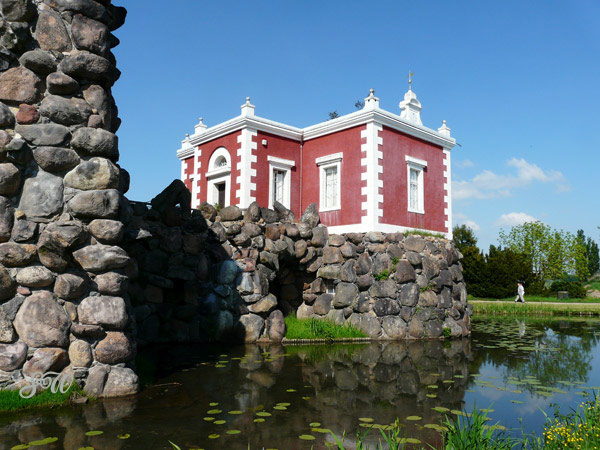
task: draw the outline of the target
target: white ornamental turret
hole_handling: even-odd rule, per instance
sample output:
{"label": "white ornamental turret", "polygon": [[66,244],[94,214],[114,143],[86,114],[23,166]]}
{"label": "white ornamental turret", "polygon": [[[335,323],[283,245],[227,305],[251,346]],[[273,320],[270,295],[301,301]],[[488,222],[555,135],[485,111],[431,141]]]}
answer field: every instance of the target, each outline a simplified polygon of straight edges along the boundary
{"label": "white ornamental turret", "polygon": [[420,103],[416,95],[412,90],[411,83],[412,85],[412,78],[413,73],[409,73],[409,89],[404,96],[404,100],[399,103],[399,106],[401,110],[401,118],[418,125],[423,125],[421,120],[420,113],[422,108]]}
{"label": "white ornamental turret", "polygon": [[244,116],[254,116],[254,114],[255,106],[250,103],[250,97],[246,97],[246,103],[242,105],[241,106],[241,115]]}
{"label": "white ornamental turret", "polygon": [[194,134],[197,135],[202,134],[207,128],[207,126],[203,123],[203,119],[201,116],[199,119],[199,123],[194,126],[195,132]]}
{"label": "white ornamental turret", "polygon": [[369,96],[364,99],[364,106],[363,108],[367,110],[372,110],[378,108],[379,108],[379,98],[375,97],[374,94],[374,89],[370,89],[370,93]]}

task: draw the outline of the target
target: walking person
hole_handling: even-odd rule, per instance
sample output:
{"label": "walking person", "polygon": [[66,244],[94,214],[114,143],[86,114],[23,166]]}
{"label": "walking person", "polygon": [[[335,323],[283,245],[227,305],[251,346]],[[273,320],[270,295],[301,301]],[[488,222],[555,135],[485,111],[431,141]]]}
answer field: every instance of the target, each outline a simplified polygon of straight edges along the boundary
{"label": "walking person", "polygon": [[524,290],[523,284],[519,282],[518,285],[517,291],[517,295],[515,299],[515,302],[519,302],[525,303],[524,298],[525,291]]}

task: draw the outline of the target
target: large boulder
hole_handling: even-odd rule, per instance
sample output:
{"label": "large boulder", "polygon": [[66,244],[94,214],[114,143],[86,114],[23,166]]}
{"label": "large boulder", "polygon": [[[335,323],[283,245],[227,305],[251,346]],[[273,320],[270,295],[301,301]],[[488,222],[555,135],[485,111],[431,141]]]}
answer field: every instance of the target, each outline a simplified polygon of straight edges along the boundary
{"label": "large boulder", "polygon": [[28,265],[35,259],[37,250],[34,244],[22,244],[11,242],[8,242],[0,244],[0,263],[7,267],[22,267]]}
{"label": "large boulder", "polygon": [[72,253],[73,257],[81,266],[84,270],[92,272],[100,272],[112,269],[124,268],[129,263],[130,258],[121,247],[99,244],[86,246]]}
{"label": "large boulder", "polygon": [[132,369],[120,367],[112,367],[104,385],[102,396],[107,398],[134,395],[139,391],[139,382],[138,377]]}
{"label": "large boulder", "polygon": [[70,345],[68,350],[68,354],[70,362],[73,367],[89,367],[93,361],[92,349],[89,343],[84,340],[78,339],[72,341]]}
{"label": "large boulder", "polygon": [[55,60],[50,53],[39,49],[34,49],[23,54],[19,59],[20,64],[33,72],[43,75],[47,75],[56,70],[57,64]]}
{"label": "large boulder", "polygon": [[129,361],[133,358],[135,350],[134,346],[128,337],[123,332],[114,332],[110,331],[106,333],[106,337],[98,343],[94,350],[95,359],[100,363],[111,364],[117,364]]}
{"label": "large boulder", "polygon": [[63,144],[70,134],[69,129],[63,125],[53,124],[36,124],[32,125],[17,125],[15,131],[18,133],[29,143],[36,146],[55,146]]}
{"label": "large boulder", "polygon": [[124,300],[120,297],[100,296],[92,296],[84,299],[79,305],[77,309],[79,320],[82,324],[96,325],[100,325],[115,329],[123,329],[127,323],[128,317]]}
{"label": "large boulder", "polygon": [[95,397],[99,397],[102,395],[107,378],[110,370],[110,366],[102,365],[96,365],[89,370],[87,379],[85,383],[84,390],[87,395]]}
{"label": "large boulder", "polygon": [[46,291],[37,291],[25,299],[17,314],[14,322],[14,326],[20,338],[31,347],[66,347],[69,341],[68,334],[71,323],[70,319],[51,293]]}
{"label": "large boulder", "polygon": [[69,361],[67,352],[61,348],[41,348],[34,351],[32,358],[26,362],[23,368],[23,374],[27,376],[32,376],[36,374],[43,374],[49,371],[55,372],[59,372],[67,365]]}
{"label": "large boulder", "polygon": [[32,288],[41,288],[49,286],[54,282],[54,274],[44,266],[30,266],[22,269],[17,273],[16,280],[20,285]]}
{"label": "large boulder", "polygon": [[269,294],[257,302],[253,304],[248,306],[248,310],[256,314],[261,313],[268,313],[272,311],[277,305],[277,298],[273,294]]}
{"label": "large boulder", "polygon": [[63,73],[59,72],[55,72],[48,75],[46,79],[46,83],[49,94],[62,95],[68,95],[76,93],[80,87],[79,83],[73,78]]}
{"label": "large boulder", "polygon": [[71,144],[74,149],[86,154],[94,156],[102,156],[114,160],[118,159],[118,138],[114,133],[101,129],[87,127],[83,127],[74,132]]}
{"label": "large boulder", "polygon": [[273,310],[267,319],[266,324],[267,330],[270,340],[278,342],[282,340],[285,336],[286,332],[286,326],[283,314],[280,310]]}
{"label": "large boulder", "polygon": [[122,240],[124,233],[124,226],[122,222],[108,219],[94,219],[88,226],[88,231],[100,242],[108,244],[112,244],[120,242]]}
{"label": "large boulder", "polygon": [[71,50],[72,46],[70,38],[60,14],[52,9],[48,8],[40,12],[37,22],[35,32],[35,37],[39,45],[42,50],[62,52],[67,52]]}
{"label": "large boulder", "polygon": [[47,219],[61,212],[63,205],[63,181],[61,177],[39,170],[34,176],[26,179],[24,183],[18,206],[18,209],[24,212],[29,220],[40,221]]}
{"label": "large boulder", "polygon": [[29,0],[2,0],[0,3],[0,10],[5,19],[8,21],[25,22],[31,19],[34,15],[36,10],[34,4]]}
{"label": "large boulder", "polygon": [[23,341],[19,341],[13,344],[0,344],[0,370],[2,371],[9,372],[17,369],[21,367],[27,358],[28,346]]}
{"label": "large boulder", "polygon": [[16,339],[16,335],[11,320],[5,312],[3,308],[0,308],[0,343],[12,343]]}
{"label": "large boulder", "polygon": [[16,284],[14,280],[10,275],[7,270],[4,266],[0,265],[0,301],[6,300],[12,298],[16,291]]}
{"label": "large boulder", "polygon": [[260,337],[264,329],[265,323],[264,319],[259,316],[255,314],[245,314],[240,317],[236,327],[239,336],[246,342],[256,342]]}
{"label": "large boulder", "polygon": [[349,306],[357,299],[358,295],[358,289],[356,285],[352,283],[341,282],[336,285],[335,293],[332,304],[336,308],[343,308]]}
{"label": "large boulder", "polygon": [[14,220],[14,209],[11,202],[6,197],[0,196],[0,242],[5,242],[9,240],[11,236]]}
{"label": "large boulder", "polygon": [[104,55],[108,52],[110,48],[108,39],[110,34],[108,27],[102,23],[79,14],[73,17],[71,25],[71,30],[75,46],[81,50],[86,50],[100,55]]}
{"label": "large boulder", "polygon": [[306,209],[301,217],[301,222],[306,223],[311,228],[315,228],[319,224],[320,220],[318,212],[318,207],[316,203],[311,203]]}
{"label": "large boulder", "polygon": [[56,279],[54,287],[54,293],[60,298],[67,300],[75,299],[80,297],[86,293],[88,286],[88,280],[82,276],[70,273],[65,273],[58,276]]}
{"label": "large boulder", "polygon": [[221,209],[218,214],[221,218],[222,221],[232,221],[241,220],[243,215],[242,216],[242,211],[238,206],[232,205]]}
{"label": "large boulder", "polygon": [[93,157],[88,160],[82,162],[76,167],[65,175],[64,182],[65,186],[81,190],[87,190],[114,189],[118,188],[119,184],[119,170],[109,159],[98,157]]}
{"label": "large boulder", "polygon": [[54,95],[47,95],[42,102],[40,106],[39,111],[42,116],[47,117],[54,122],[67,126],[87,123],[88,118],[92,114],[92,110],[85,100],[74,97],[70,98]]}
{"label": "large boulder", "polygon": [[14,164],[10,163],[2,163],[0,166],[0,195],[9,197],[17,193],[20,187],[21,181],[21,174],[18,168]]}
{"label": "large boulder", "polygon": [[113,82],[118,79],[120,72],[111,64],[109,60],[105,58],[86,51],[71,52],[71,54],[61,61],[59,65],[59,70],[76,79],[83,79],[104,82],[106,81]]}
{"label": "large boulder", "polygon": [[33,157],[40,167],[45,171],[54,173],[55,172],[60,172],[71,169],[79,164],[80,160],[79,156],[74,150],[66,148],[47,146],[42,146],[33,150]]}
{"label": "large boulder", "polygon": [[118,190],[114,189],[108,189],[106,190],[100,190],[86,191],[78,193],[68,202],[68,206],[74,216],[82,218],[117,218],[120,205],[120,194]]}
{"label": "large boulder", "polygon": [[39,99],[44,87],[42,80],[32,71],[24,67],[16,67],[8,70],[0,75],[0,100],[12,103],[26,103],[30,104],[34,103]]}
{"label": "large boulder", "polygon": [[0,127],[10,127],[14,126],[15,122],[15,117],[11,110],[5,104],[1,103],[0,104]]}

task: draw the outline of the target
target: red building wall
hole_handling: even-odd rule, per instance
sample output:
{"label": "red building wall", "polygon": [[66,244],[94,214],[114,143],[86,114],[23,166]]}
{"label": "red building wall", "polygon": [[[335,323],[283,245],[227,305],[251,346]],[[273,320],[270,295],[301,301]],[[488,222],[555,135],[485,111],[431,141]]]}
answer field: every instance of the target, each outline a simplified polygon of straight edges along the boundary
{"label": "red building wall", "polygon": [[[405,226],[442,232],[448,232],[445,225],[446,217],[444,210],[447,206],[444,201],[445,192],[444,187],[445,182],[443,161],[445,157],[442,148],[406,135],[387,127],[383,127],[383,131],[379,135],[383,137],[383,144],[380,148],[383,153],[383,215],[380,219],[380,223]],[[424,171],[424,214],[408,212],[407,163],[405,157],[407,155],[427,161],[427,166]]]}
{"label": "red building wall", "polygon": [[[198,196],[199,203],[207,200],[207,181],[205,174],[209,169],[209,165],[210,157],[217,148],[224,147],[228,150],[231,160],[231,181],[230,204],[235,205],[239,202],[235,195],[237,188],[236,179],[240,172],[237,168],[240,158],[237,154],[237,150],[240,145],[237,139],[241,132],[237,131],[202,144],[199,146],[201,150],[200,160],[201,164],[200,169],[200,190]],[[188,188],[191,190],[191,184]]]}
{"label": "red building wall", "polygon": [[188,190],[192,191],[192,184],[193,180],[191,178],[195,170],[194,156],[192,155],[191,157],[187,158],[182,162],[184,171],[183,172],[186,176],[185,175],[184,183]]}
{"label": "red building wall", "polygon": [[[269,167],[268,156],[271,156],[294,161],[296,166],[291,169],[290,202],[290,208],[298,219],[303,211],[300,211],[300,142],[286,138],[267,133],[259,130],[254,140],[257,144],[256,157],[257,155],[257,161],[254,166],[257,176],[252,178],[252,182],[256,184],[257,190],[251,193],[261,207],[268,207],[269,203]],[[263,138],[267,140],[267,147],[262,145]]]}
{"label": "red building wall", "polygon": [[311,203],[315,202],[319,205],[320,197],[319,193],[320,187],[319,168],[315,162],[316,158],[335,153],[344,153],[340,168],[341,192],[341,210],[320,213],[320,218],[322,223],[329,226],[344,225],[361,223],[362,210],[361,203],[364,199],[361,195],[361,130],[365,130],[365,125],[355,127],[306,141],[303,146],[302,157],[303,165],[302,169],[303,187],[301,207],[302,212]]}

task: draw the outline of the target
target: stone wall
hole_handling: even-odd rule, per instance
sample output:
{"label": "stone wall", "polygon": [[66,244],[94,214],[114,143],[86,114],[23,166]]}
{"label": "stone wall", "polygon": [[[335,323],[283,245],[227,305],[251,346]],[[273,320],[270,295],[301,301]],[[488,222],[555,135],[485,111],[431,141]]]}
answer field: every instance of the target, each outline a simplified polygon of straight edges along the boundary
{"label": "stone wall", "polygon": [[198,342],[230,339],[247,341],[281,341],[285,334],[284,316],[293,312],[300,318],[328,319],[338,324],[351,324],[375,339],[417,339],[467,336],[470,332],[469,312],[459,253],[450,241],[442,238],[376,232],[329,235],[327,227],[320,225],[316,205],[310,205],[300,221],[295,221],[292,213],[279,205],[278,211],[262,208],[254,202],[244,213],[234,205],[218,211],[206,203],[188,217],[178,208],[155,210],[140,204],[134,208],[135,228],[129,234],[136,237],[124,246],[139,265],[139,278],[129,288],[138,327],[138,342],[144,344],[155,342]]}
{"label": "stone wall", "polygon": [[134,322],[128,318],[129,301],[122,295],[130,258],[119,245],[124,231],[123,218],[128,206],[122,195],[128,190],[129,175],[117,165],[119,154],[116,132],[121,124],[110,88],[120,75],[111,51],[120,41],[111,33],[123,24],[126,13],[124,8],[113,6],[109,0],[0,0],[0,387],[17,388],[23,384],[23,375],[51,371],[72,371],[77,379],[86,381],[86,390],[93,395],[114,396],[137,392],[137,378],[130,366],[135,353]]}

